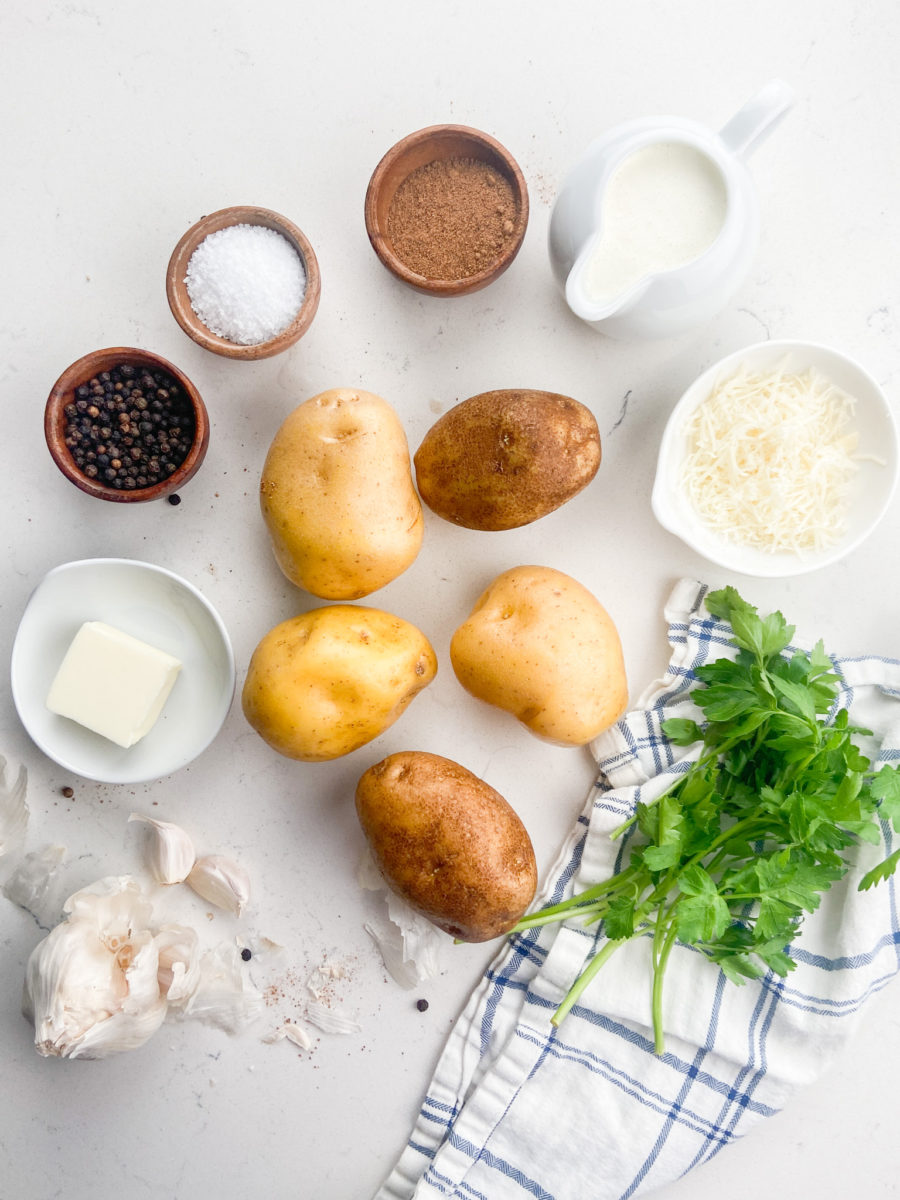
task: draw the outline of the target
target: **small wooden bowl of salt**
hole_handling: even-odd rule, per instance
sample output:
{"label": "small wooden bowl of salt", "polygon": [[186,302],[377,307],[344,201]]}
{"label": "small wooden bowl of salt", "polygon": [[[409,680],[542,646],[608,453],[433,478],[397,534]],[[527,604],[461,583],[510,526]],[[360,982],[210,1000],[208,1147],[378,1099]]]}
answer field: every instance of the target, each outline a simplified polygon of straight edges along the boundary
{"label": "small wooden bowl of salt", "polygon": [[399,279],[420,292],[436,296],[462,296],[484,288],[498,278],[512,263],[524,239],[529,213],[527,186],[520,167],[507,149],[487,133],[465,126],[447,124],[428,127],[408,135],[386,152],[371,177],[365,199],[365,221],[369,240],[382,263]]}
{"label": "small wooden bowl of salt", "polygon": [[169,261],[166,279],[167,300],[174,317],[185,333],[203,348],[220,355],[246,361],[274,356],[296,343],[308,329],[319,305],[320,275],[317,260],[310,242],[297,226],[274,211],[254,206],[233,206],[205,216],[186,232],[176,246]]}

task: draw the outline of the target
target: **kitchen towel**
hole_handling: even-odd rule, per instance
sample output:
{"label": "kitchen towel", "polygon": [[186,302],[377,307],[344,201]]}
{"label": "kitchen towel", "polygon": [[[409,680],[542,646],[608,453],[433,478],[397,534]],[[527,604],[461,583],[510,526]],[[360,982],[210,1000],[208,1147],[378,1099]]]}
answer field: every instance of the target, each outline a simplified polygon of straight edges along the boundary
{"label": "kitchen towel", "polygon": [[[649,997],[649,938],[628,942],[601,971],[557,1030],[549,1019],[604,933],[573,921],[515,935],[491,964],[450,1034],[406,1149],[375,1200],[458,1198],[462,1200],[619,1200],[648,1193],[704,1162],[784,1105],[793,1092],[819,1075],[851,1032],[867,1000],[885,986],[900,968],[900,916],[894,879],[859,893],[858,877],[891,850],[891,830],[883,827],[885,846],[859,846],[852,871],[826,894],[792,949],[798,967],[785,979],[771,974],[737,987],[697,951],[678,944],[668,963],[664,998],[666,1049],[660,1057],[654,1053]],[[651,801],[684,771],[696,750],[673,747],[661,733],[661,722],[672,715],[703,720],[690,695],[696,666],[734,652],[729,625],[712,618],[703,606],[704,585],[682,579],[665,606],[672,652],[667,672],[620,722],[593,744],[600,774],[580,817],[549,875],[540,903],[554,903],[619,870],[625,838],[612,842],[608,834],[632,814],[636,800]],[[875,734],[862,748],[883,763],[900,760],[900,661],[869,657],[832,659],[840,682],[839,705],[850,708],[852,720]]]}

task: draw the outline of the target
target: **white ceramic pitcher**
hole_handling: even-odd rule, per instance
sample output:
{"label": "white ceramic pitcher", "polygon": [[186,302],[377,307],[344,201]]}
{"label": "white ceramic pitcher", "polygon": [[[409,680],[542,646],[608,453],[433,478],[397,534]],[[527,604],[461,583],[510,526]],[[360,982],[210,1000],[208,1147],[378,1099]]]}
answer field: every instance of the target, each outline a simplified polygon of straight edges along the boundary
{"label": "white ceramic pitcher", "polygon": [[[673,336],[705,322],[721,310],[743,281],[754,257],[759,235],[759,208],[755,185],[744,161],[793,105],[793,91],[786,83],[775,79],[766,85],[717,133],[696,122],[676,117],[649,117],[617,126],[594,142],[569,175],[556,202],[550,221],[549,248],[552,268],[573,313],[598,330],[623,339]],[[707,156],[722,174],[726,196],[725,219],[715,239],[703,253],[683,265],[638,278],[620,294],[603,303],[591,299],[584,285],[587,264],[603,233],[604,195],[614,171],[629,155],[651,144],[681,142]]]}

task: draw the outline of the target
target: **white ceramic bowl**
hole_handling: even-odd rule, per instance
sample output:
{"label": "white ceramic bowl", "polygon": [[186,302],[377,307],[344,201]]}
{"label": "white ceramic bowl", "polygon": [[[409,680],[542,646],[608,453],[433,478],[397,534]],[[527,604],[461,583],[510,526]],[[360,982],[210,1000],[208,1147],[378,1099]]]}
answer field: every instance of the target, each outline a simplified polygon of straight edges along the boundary
{"label": "white ceramic bowl", "polygon": [[[50,571],[33,592],[20,622],[11,657],[11,691],[19,715],[32,740],[53,760],[78,776],[106,783],[134,783],[158,779],[188,764],[212,742],[227,716],[235,690],[235,663],[229,637],[219,614],[193,585],[164,568],[130,559],[102,558],[68,562]],[[87,620],[101,620],[176,656],[184,665],[157,723],[142,740],[128,750],[47,709],[45,701],[52,681],[77,630]]]}
{"label": "white ceramic bowl", "polygon": [[[803,574],[831,564],[850,553],[872,532],[890,504],[896,486],[899,460],[897,431],[887,399],[875,380],[854,360],[831,348],[811,343],[784,340],[755,344],[732,354],[711,367],[690,386],[673,409],[662,438],[651,504],[658,522],[706,559],[733,571],[756,577],[783,577]],[[813,367],[856,400],[854,421],[859,437],[860,467],[855,477],[845,532],[839,541],[818,553],[769,552],[730,541],[707,527],[695,510],[683,487],[683,467],[688,451],[686,431],[695,408],[709,396],[718,381],[734,374],[742,365],[757,373],[773,370],[782,363],[791,371]]]}

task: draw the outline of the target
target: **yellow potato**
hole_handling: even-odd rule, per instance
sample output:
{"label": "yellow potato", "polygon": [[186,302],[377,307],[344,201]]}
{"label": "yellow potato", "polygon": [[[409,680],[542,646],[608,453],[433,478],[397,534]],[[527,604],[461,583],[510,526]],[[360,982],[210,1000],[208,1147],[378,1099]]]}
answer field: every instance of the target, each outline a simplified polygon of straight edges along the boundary
{"label": "yellow potato", "polygon": [[380,397],[362,390],[332,389],[307,400],[287,417],[273,440],[264,465],[260,487],[260,503],[277,562],[288,579],[319,598],[349,600],[360,598],[386,585],[410,566],[420,549],[424,527],[422,508],[413,484],[407,440],[402,425],[390,405]]}
{"label": "yellow potato", "polygon": [[533,899],[537,881],[535,855],[526,829],[513,809],[499,793],[458,763],[440,756],[419,751],[393,754],[365,772],[356,788],[356,805],[360,823],[378,866],[388,885],[427,918],[454,937],[473,943],[501,935],[514,925]]}
{"label": "yellow potato", "polygon": [[422,499],[438,515],[461,526],[479,530],[505,530],[528,524],[555,510],[587,486],[596,475],[601,459],[601,442],[596,420],[588,408],[566,395],[526,389],[511,389],[482,393],[465,400],[444,414],[429,430],[414,457],[417,482]]}
{"label": "yellow potato", "polygon": [[460,682],[473,696],[514,714],[533,734],[562,745],[584,745],[615,722],[625,711],[628,695],[621,643],[611,618],[596,598],[577,581],[555,569],[537,566],[520,566],[498,576],[477,601],[471,614],[453,635],[450,648],[451,663]]}
{"label": "yellow potato", "polygon": [[252,655],[242,693],[243,712],[250,725],[280,754],[304,761],[325,761],[348,754],[384,732],[436,675],[437,659],[429,642],[415,626],[386,612],[362,606],[332,604],[282,622],[265,635]]}

